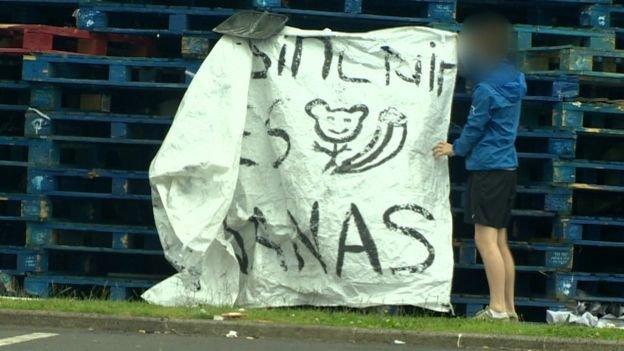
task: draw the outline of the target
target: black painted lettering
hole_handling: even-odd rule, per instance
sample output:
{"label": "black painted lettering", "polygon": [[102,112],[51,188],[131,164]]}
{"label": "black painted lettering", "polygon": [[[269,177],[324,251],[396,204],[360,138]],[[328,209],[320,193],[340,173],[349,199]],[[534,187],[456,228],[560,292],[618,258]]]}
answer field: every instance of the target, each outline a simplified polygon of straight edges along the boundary
{"label": "black painted lettering", "polygon": [[[336,268],[336,273],[339,277],[342,276],[343,266],[346,253],[366,253],[370,263],[374,271],[379,274],[382,274],[382,270],[378,255],[376,245],[369,231],[359,210],[355,204],[351,204],[350,210],[346,215],[340,235]],[[349,232],[350,224],[352,217],[359,235],[362,245],[346,245],[347,236]]]}
{"label": "black painted lettering", "polygon": [[319,206],[318,202],[314,202],[312,208],[309,225],[309,230],[310,234],[309,237],[304,233],[296,220],[292,214],[288,211],[289,218],[295,226],[297,232],[298,238],[303,244],[317,260],[323,269],[323,270],[327,275],[327,266],[322,257],[320,251],[319,243],[318,239],[319,219]]}
{"label": "black painted lettering", "polygon": [[236,244],[237,244],[239,253],[235,253],[241,272],[248,275],[249,267],[249,263],[248,256],[246,252],[243,238],[241,234],[237,231],[227,226],[227,217],[223,222],[223,226],[226,233],[229,233],[233,237]]}
{"label": "black painted lettering", "polygon": [[259,244],[265,247],[274,251],[280,261],[280,265],[284,271],[288,270],[285,260],[283,250],[281,246],[265,236],[260,233],[260,228],[266,233],[266,219],[264,215],[259,208],[255,207],[254,210],[254,214],[249,220],[254,224],[256,241]]}
{"label": "black painted lettering", "polygon": [[370,83],[370,80],[369,80],[365,78],[359,78],[349,77],[344,74],[343,69],[344,53],[339,54],[338,65],[338,70],[339,78],[344,81],[355,83]]}
{"label": "black painted lettering", "polygon": [[264,66],[264,70],[256,71],[252,72],[252,79],[263,79],[267,78],[267,73],[271,66],[271,60],[268,55],[258,49],[254,44],[249,41],[249,45],[252,51],[252,55],[261,59]]}
{"label": "black painted lettering", "polygon": [[324,47],[324,56],[325,56],[321,74],[323,79],[326,79],[328,76],[331,68],[331,64],[333,59],[333,49],[330,37],[296,37],[295,42],[295,48],[291,65],[291,72],[293,77],[296,78],[302,59],[303,47],[303,43],[304,39],[314,39],[319,40],[323,43]]}
{"label": "black painted lettering", "polygon": [[393,206],[387,209],[383,216],[383,220],[385,224],[390,230],[399,231],[404,235],[411,237],[415,239],[425,246],[428,252],[427,256],[423,262],[417,265],[394,267],[390,268],[393,274],[400,271],[407,271],[410,273],[420,273],[426,270],[433,262],[435,258],[435,249],[424,236],[416,229],[399,225],[392,221],[391,217],[394,213],[405,210],[414,212],[422,216],[428,220],[434,220],[434,217],[425,209],[415,204],[408,204]]}

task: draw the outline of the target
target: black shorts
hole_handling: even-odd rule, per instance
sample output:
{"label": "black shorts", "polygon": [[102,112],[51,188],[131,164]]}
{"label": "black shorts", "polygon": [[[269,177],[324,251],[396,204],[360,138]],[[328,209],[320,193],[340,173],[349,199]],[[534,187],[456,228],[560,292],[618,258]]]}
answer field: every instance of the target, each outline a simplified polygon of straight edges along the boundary
{"label": "black shorts", "polygon": [[466,194],[465,222],[472,224],[479,224],[500,229],[506,228],[509,222],[516,193],[517,173],[515,170],[495,170],[493,171],[471,171],[468,178]]}

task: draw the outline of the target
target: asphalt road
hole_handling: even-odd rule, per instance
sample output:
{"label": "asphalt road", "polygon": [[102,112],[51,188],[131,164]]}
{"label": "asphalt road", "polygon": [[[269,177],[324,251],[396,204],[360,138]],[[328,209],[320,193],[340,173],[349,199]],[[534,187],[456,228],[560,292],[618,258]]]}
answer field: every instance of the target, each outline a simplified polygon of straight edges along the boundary
{"label": "asphalt road", "polygon": [[1,326],[0,331],[0,351],[31,351],[35,350],[62,351],[119,351],[132,350],[165,351],[169,350],[180,351],[303,351],[383,351],[387,350],[406,351],[452,351],[450,350],[424,348],[413,345],[366,345],[346,343],[336,343],[314,342],[291,340],[250,339],[242,338],[211,337],[186,336],[155,334],[106,333],[102,332],[59,329],[47,329],[43,330],[24,327],[13,327]]}

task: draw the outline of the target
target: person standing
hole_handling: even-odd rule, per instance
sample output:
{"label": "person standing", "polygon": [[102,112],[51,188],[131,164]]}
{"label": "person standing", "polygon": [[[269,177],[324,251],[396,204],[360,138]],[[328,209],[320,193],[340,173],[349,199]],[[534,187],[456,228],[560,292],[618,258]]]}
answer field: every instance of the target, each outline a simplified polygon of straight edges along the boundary
{"label": "person standing", "polygon": [[476,318],[494,320],[517,320],[514,301],[515,277],[515,264],[508,245],[507,227],[509,223],[516,190],[518,160],[515,145],[521,110],[521,101],[527,90],[524,76],[508,59],[510,47],[512,27],[506,18],[494,13],[482,13],[465,20],[459,36],[459,57],[460,73],[473,83],[472,103],[467,121],[459,138],[452,143],[439,142],[432,151],[436,158],[447,156],[463,156],[468,174],[465,221],[474,225],[476,245],[484,264],[488,282],[490,297],[489,306],[477,313]]}

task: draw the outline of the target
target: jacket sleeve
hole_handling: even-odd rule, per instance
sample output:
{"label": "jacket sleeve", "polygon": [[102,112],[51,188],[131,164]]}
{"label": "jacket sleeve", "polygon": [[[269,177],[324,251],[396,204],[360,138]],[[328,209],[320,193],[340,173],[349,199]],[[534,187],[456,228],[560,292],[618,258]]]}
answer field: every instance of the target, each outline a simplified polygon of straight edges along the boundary
{"label": "jacket sleeve", "polygon": [[466,156],[483,136],[485,130],[485,126],[490,119],[490,95],[486,88],[482,87],[478,87],[474,93],[469,116],[460,136],[453,144],[453,153],[458,156]]}

